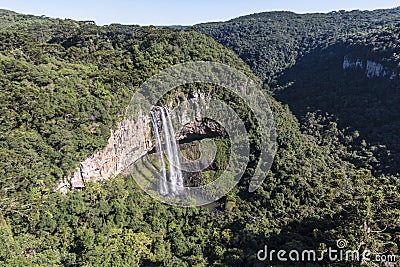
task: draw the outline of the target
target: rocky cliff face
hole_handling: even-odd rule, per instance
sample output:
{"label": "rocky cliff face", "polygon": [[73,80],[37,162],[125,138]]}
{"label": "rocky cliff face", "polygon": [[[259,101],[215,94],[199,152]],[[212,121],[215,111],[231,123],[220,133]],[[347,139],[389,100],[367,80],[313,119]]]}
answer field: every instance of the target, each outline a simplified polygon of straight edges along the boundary
{"label": "rocky cliff face", "polygon": [[349,57],[345,56],[344,58],[343,65],[343,69],[357,69],[355,68],[363,69],[364,65],[362,61],[362,60],[359,59],[353,60],[352,61]]}
{"label": "rocky cliff face", "polygon": [[152,140],[151,127],[151,118],[140,113],[136,120],[127,119],[119,123],[116,130],[111,130],[111,134],[106,147],[102,150],[90,156],[80,163],[80,165],[73,174],[66,178],[59,185],[59,191],[65,191],[68,187],[75,188],[82,188],[86,182],[108,179],[121,173],[125,170],[138,159],[152,149],[154,145]]}
{"label": "rocky cliff face", "polygon": [[391,71],[387,69],[380,63],[370,60],[362,61],[364,60],[358,59],[351,59],[350,57],[346,56],[345,55],[343,62],[343,68],[344,70],[349,69],[356,69],[363,70],[365,73],[367,78],[372,78],[377,77],[388,78],[392,80],[398,77],[399,77],[399,75],[393,71]]}
{"label": "rocky cliff face", "polygon": [[[201,92],[194,91],[190,93],[187,98],[185,102],[179,103],[179,107],[178,111],[171,114],[173,120],[183,127],[178,131],[176,137],[179,141],[183,142],[219,136],[223,136],[227,133],[220,126],[217,122],[210,120],[204,120],[202,114],[205,110],[210,108],[210,97]],[[172,107],[170,104],[170,110]]]}
{"label": "rocky cliff face", "polygon": [[225,136],[226,134],[223,128],[221,128],[219,124],[214,121],[207,121],[200,119],[198,120],[194,120],[187,123],[182,128],[177,134],[177,140],[187,142],[194,140],[199,140],[199,139],[215,137],[220,136]]}

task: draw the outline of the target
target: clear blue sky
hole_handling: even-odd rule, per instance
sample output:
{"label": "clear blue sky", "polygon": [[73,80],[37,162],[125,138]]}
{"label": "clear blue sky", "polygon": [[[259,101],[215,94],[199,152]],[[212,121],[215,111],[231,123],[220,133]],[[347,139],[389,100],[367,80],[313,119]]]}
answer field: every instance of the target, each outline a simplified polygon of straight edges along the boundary
{"label": "clear blue sky", "polygon": [[227,20],[239,16],[263,11],[282,10],[288,10],[300,13],[315,12],[326,12],[343,9],[348,10],[359,9],[363,10],[368,9],[388,8],[400,6],[400,0],[195,0],[130,0],[116,0],[112,1],[98,0],[65,0],[61,1],[51,0],[12,0],[6,1],[0,0],[0,8],[7,9],[26,14],[43,15],[56,18],[69,18],[79,20],[94,20],[99,25],[109,24],[114,22],[123,24],[158,25],[172,25],[176,24],[185,25],[191,25],[202,22]]}

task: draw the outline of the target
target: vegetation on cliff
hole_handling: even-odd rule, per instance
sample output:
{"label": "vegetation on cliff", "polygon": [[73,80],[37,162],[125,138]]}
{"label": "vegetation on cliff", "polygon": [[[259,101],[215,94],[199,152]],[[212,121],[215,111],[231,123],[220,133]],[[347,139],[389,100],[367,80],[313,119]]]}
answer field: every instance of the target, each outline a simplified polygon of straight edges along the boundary
{"label": "vegetation on cliff", "polygon": [[160,70],[177,63],[200,60],[221,62],[241,70],[256,80],[249,67],[232,51],[219,44],[211,38],[192,29],[184,30],[161,28],[115,25],[99,27],[91,23],[33,17],[2,11],[0,15],[0,128],[0,263],[6,266],[225,266],[252,266],[263,263],[256,260],[256,253],[266,245],[274,248],[319,249],[329,246],[335,247],[335,239],[347,238],[349,248],[367,248],[377,252],[398,253],[399,242],[396,233],[400,218],[398,178],[387,175],[373,175],[370,170],[354,163],[355,154],[338,140],[348,137],[333,124],[320,128],[317,122],[306,134],[287,106],[280,105],[271,95],[267,96],[276,121],[278,149],[274,164],[263,185],[253,193],[247,192],[251,169],[237,187],[213,208],[180,208],[161,204],[143,193],[130,176],[89,184],[82,190],[75,190],[65,195],[55,191],[57,182],[75,169],[81,160],[104,146],[112,128],[138,86]]}

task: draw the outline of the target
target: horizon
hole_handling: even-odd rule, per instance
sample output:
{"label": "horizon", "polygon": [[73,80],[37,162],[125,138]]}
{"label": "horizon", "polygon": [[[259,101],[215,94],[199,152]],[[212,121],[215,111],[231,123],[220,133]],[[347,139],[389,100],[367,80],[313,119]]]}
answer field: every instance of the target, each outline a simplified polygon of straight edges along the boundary
{"label": "horizon", "polygon": [[318,13],[327,13],[342,10],[348,11],[357,10],[366,10],[389,9],[399,7],[400,3],[392,0],[385,0],[378,3],[371,1],[348,1],[340,0],[333,3],[322,3],[315,0],[310,0],[305,2],[299,3],[293,0],[270,1],[252,0],[246,2],[222,0],[215,3],[210,0],[206,0],[201,2],[192,2],[176,0],[168,1],[155,0],[150,3],[143,3],[143,1],[136,1],[126,2],[122,0],[117,0],[112,3],[109,3],[103,0],[99,1],[90,0],[83,3],[73,0],[67,3],[67,5],[52,2],[48,0],[38,2],[38,1],[25,2],[20,0],[16,0],[11,3],[4,3],[0,0],[0,9],[4,9],[23,14],[39,16],[44,16],[56,19],[90,20],[99,25],[119,24],[149,26],[147,25],[162,26],[191,26],[197,24],[211,22],[227,21],[235,18],[258,13],[278,11],[287,11],[299,14]]}

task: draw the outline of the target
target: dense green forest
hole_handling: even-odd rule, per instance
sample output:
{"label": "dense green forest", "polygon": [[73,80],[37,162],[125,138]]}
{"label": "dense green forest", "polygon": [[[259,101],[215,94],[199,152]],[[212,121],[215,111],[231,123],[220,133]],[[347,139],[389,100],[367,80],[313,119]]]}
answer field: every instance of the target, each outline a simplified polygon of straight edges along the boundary
{"label": "dense green forest", "polygon": [[[358,140],[347,140],[347,145],[365,153],[373,154],[377,161],[370,161],[370,169],[376,173],[395,174],[400,174],[400,142],[396,137],[400,131],[400,119],[398,115],[400,111],[398,103],[400,99],[400,87],[398,74],[400,65],[399,48],[400,27],[389,27],[366,34],[354,36],[353,38],[338,42],[333,45],[317,49],[302,59],[280,77],[281,84],[291,84],[284,89],[275,92],[277,99],[289,104],[294,113],[307,124],[310,117],[310,111],[318,114],[319,117],[326,118],[326,114],[331,114],[329,121],[336,121],[340,127],[348,132],[357,130]],[[342,66],[345,57],[351,59],[357,59],[365,65],[370,61],[368,68],[379,72],[374,64],[380,64],[385,67],[380,73],[381,77],[369,77],[364,67],[348,68],[344,70]],[[385,72],[389,73],[384,76]]]}
{"label": "dense green forest", "polygon": [[[119,176],[108,181],[87,184],[83,189],[61,194],[55,190],[58,181],[72,172],[84,158],[105,146],[111,130],[120,119],[135,89],[148,78],[169,66],[179,63],[199,60],[221,62],[240,70],[259,82],[276,80],[275,74],[296,63],[290,55],[284,65],[269,65],[268,61],[259,62],[261,68],[255,67],[256,58],[239,56],[210,37],[191,28],[185,29],[160,28],[118,25],[98,26],[89,21],[83,22],[22,15],[3,10],[0,14],[0,128],[0,264],[4,266],[265,266],[265,262],[258,261],[255,254],[266,245],[278,249],[323,249],[329,246],[335,247],[337,238],[345,238],[352,249],[369,249],[374,252],[399,255],[400,208],[399,178],[391,172],[376,172],[374,162],[378,161],[368,144],[363,148],[347,146],[346,140],[358,139],[356,129],[344,131],[331,119],[308,116],[308,125],[300,124],[287,105],[282,105],[270,95],[266,95],[276,120],[278,149],[272,168],[261,187],[251,194],[247,190],[251,171],[228,196],[217,203],[215,208],[180,208],[159,203],[140,190],[131,176]],[[397,10],[370,12],[365,20],[355,19],[337,27],[337,31],[364,29],[386,25],[396,21],[398,17]],[[333,29],[322,15],[315,15],[317,21],[326,29]],[[306,36],[307,41],[325,39],[324,35],[308,36],[299,31],[298,36]],[[270,13],[283,23],[289,13]],[[281,57],[280,47],[276,46],[271,52],[274,57]],[[343,15],[353,19],[355,14],[335,13],[340,22]],[[281,77],[285,84],[292,79],[289,71]],[[248,42],[234,46],[245,48],[252,45]],[[376,33],[371,33],[364,40],[370,40]],[[333,264],[327,261],[320,264],[328,266]],[[274,261],[273,266],[286,265]],[[307,46],[304,51],[311,50],[314,46]],[[250,66],[259,78],[253,75]]]}
{"label": "dense green forest", "polygon": [[[242,17],[226,22],[203,24],[195,26],[201,31],[208,33],[221,43],[233,49],[252,69],[260,78],[264,79],[265,87],[274,93],[276,98],[289,106],[301,122],[305,131],[314,133],[316,128],[326,127],[334,122],[345,135],[351,136],[355,134],[356,138],[342,138],[341,142],[348,148],[358,151],[367,160],[352,162],[357,165],[367,167],[375,173],[396,174],[400,172],[400,147],[396,137],[400,128],[398,113],[399,86],[398,79],[400,59],[399,50],[400,8],[394,9],[370,11],[333,12],[326,14],[308,14],[300,15],[288,12],[277,12],[261,13]],[[360,62],[364,66],[343,70],[344,58]],[[370,74],[366,74],[366,68],[377,68],[372,64],[378,64],[383,67],[381,75]]]}
{"label": "dense green forest", "polygon": [[273,85],[276,81],[277,76],[286,68],[295,64],[297,60],[323,44],[331,44],[341,39],[345,39],[352,35],[400,23],[400,8],[386,10],[364,11],[355,10],[350,12],[340,11],[328,13],[300,14],[289,12],[267,12],[254,14],[236,18],[226,22],[207,23],[196,25],[195,28],[210,35],[220,43],[234,50],[252,69],[255,73],[265,81],[267,85]]}

